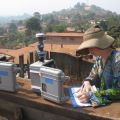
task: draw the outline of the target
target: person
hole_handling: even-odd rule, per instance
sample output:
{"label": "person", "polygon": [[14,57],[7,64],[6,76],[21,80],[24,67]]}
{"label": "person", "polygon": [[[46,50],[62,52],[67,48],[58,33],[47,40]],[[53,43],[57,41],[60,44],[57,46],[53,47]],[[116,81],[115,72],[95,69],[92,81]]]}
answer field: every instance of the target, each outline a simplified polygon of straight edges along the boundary
{"label": "person", "polygon": [[[77,91],[77,97],[79,98],[80,102],[87,102],[92,99],[89,92],[92,90],[92,86],[94,85],[98,88],[100,95],[98,95],[97,93],[98,97],[100,96],[101,98],[98,98],[97,101],[98,102],[96,106],[102,104],[102,101],[98,101],[102,99],[104,102],[109,101],[116,98],[116,99],[120,99],[120,52],[114,49],[113,45],[115,40],[104,31],[97,25],[96,25],[86,30],[83,37],[83,41],[80,45],[77,51],[79,52],[82,50],[86,50],[88,51],[95,56],[96,56],[96,61],[92,68],[88,77],[87,76],[83,82],[83,87],[82,91],[81,89]],[[95,101],[96,97],[96,94],[94,94],[93,98]],[[107,100],[106,98],[107,95]]]}

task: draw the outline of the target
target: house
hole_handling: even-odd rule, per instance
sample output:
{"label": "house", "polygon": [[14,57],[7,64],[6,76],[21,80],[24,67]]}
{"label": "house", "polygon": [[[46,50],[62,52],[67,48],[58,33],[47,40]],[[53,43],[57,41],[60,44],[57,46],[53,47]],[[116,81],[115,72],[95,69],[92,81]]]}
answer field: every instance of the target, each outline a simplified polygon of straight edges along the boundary
{"label": "house", "polygon": [[58,33],[55,32],[51,33],[46,33],[46,39],[45,43],[54,44],[52,45],[57,44],[62,45],[60,44],[65,45],[76,45],[81,44],[81,43],[83,40],[83,33],[76,32],[72,32]]}
{"label": "house", "polygon": [[73,50],[75,53],[76,47],[77,49],[83,40],[83,33],[75,32],[69,32],[59,33],[53,32],[51,33],[46,33],[46,39],[45,43],[48,44],[49,44],[51,50],[58,51],[60,50],[61,52],[61,50],[66,51],[70,53],[73,53]]}
{"label": "house", "polygon": [[26,27],[24,26],[18,26],[17,31],[20,32],[25,32],[26,31]]}

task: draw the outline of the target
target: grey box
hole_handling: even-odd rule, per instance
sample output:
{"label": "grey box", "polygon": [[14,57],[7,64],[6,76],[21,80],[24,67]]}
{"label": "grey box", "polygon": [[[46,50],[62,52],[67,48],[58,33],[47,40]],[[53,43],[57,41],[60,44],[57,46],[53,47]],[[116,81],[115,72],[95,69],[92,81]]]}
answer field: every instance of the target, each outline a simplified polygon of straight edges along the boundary
{"label": "grey box", "polygon": [[39,76],[40,72],[40,68],[43,64],[44,63],[38,61],[30,65],[30,72],[31,86],[33,91],[36,92],[41,92],[41,88],[40,75]]}
{"label": "grey box", "polygon": [[51,58],[51,60],[46,60],[43,62],[38,61],[30,65],[30,72],[31,86],[33,91],[36,92],[40,93],[41,91],[41,82],[40,73],[40,69],[43,65],[48,66],[54,67],[52,66],[54,66],[54,62]]}
{"label": "grey box", "polygon": [[13,92],[16,90],[16,65],[11,62],[1,62],[0,60],[0,90],[3,90]]}
{"label": "grey box", "polygon": [[41,85],[42,91],[41,96],[42,96],[46,99],[50,100],[57,103],[65,103],[68,98],[66,95],[65,97],[63,85],[66,80],[71,78],[67,77],[69,76],[65,76],[64,72],[62,70],[49,67],[42,66],[40,69],[41,79]]}

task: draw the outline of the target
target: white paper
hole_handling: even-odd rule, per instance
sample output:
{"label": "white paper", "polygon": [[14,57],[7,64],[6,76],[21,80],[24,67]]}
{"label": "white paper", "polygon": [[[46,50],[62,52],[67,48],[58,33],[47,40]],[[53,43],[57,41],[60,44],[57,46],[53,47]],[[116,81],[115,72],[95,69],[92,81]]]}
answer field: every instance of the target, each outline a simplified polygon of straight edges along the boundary
{"label": "white paper", "polygon": [[74,87],[70,88],[70,93],[71,91],[70,95],[73,106],[74,107],[80,107],[78,106],[83,107],[91,106],[91,104],[89,103],[81,103],[77,96],[77,93],[76,92],[81,88],[79,87]]}

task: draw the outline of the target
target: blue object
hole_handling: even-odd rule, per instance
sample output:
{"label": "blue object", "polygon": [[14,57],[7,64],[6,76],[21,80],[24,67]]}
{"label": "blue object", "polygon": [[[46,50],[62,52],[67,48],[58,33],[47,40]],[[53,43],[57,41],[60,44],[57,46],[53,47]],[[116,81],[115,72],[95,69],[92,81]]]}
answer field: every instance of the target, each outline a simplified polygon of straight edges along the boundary
{"label": "blue object", "polygon": [[47,78],[45,78],[45,83],[49,84],[53,84],[54,83],[53,79]]}
{"label": "blue object", "polygon": [[73,95],[74,94],[71,89],[72,88],[67,89],[69,90],[69,93],[70,97],[73,107],[78,107],[78,106]]}
{"label": "blue object", "polygon": [[6,71],[0,71],[0,76],[2,77],[5,76],[3,77],[8,76],[8,72]]}

